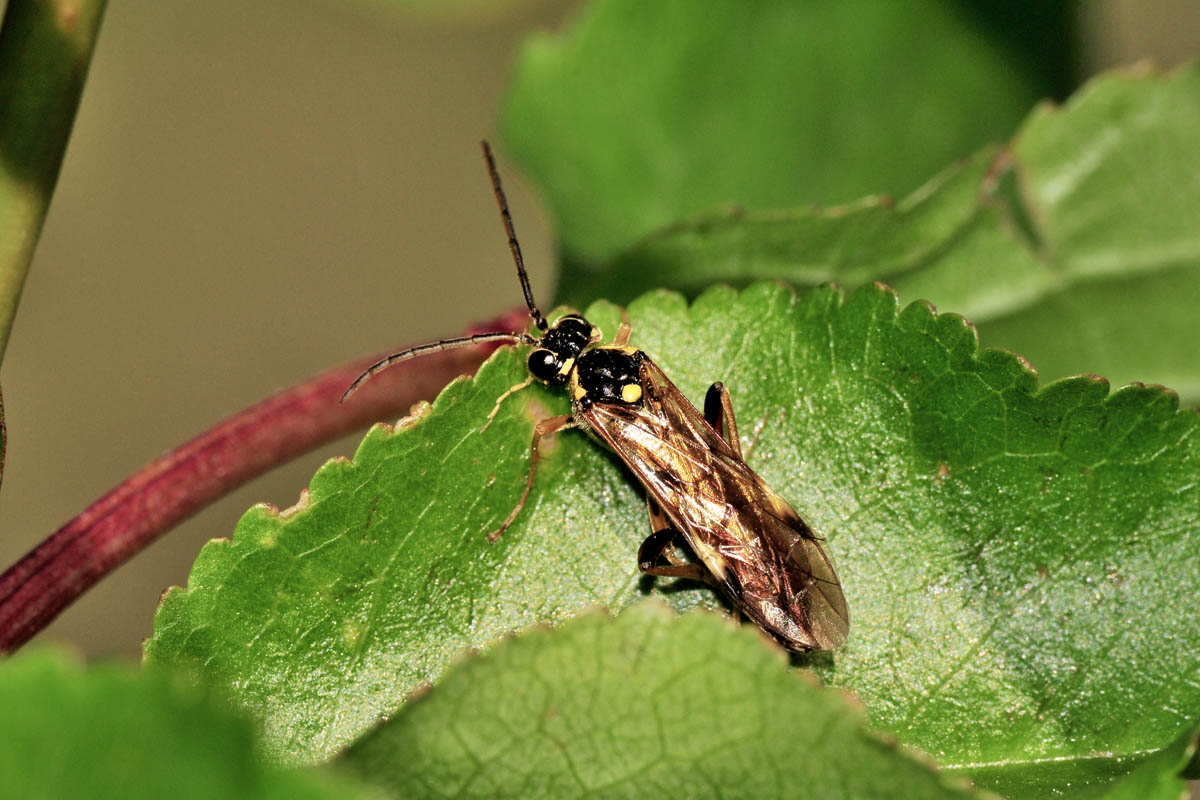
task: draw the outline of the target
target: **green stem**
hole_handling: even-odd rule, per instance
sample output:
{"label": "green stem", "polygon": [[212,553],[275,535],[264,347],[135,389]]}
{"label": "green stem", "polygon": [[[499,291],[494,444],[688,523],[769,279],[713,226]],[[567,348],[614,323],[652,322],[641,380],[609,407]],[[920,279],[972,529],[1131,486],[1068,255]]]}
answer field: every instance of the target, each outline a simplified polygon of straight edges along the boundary
{"label": "green stem", "polygon": [[106,0],[9,0],[0,29],[0,360],[6,348],[20,293],[58,176],[87,73]]}

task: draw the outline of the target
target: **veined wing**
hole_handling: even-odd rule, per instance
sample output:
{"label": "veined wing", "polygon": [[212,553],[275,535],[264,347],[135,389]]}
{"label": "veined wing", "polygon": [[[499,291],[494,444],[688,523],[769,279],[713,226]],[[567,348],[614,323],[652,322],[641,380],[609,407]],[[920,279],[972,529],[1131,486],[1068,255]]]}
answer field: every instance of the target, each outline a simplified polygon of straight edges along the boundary
{"label": "veined wing", "polygon": [[641,364],[642,408],[596,403],[581,413],[590,429],[618,455],[641,482],[715,578],[723,592],[756,623],[793,648],[832,649],[843,643],[848,631],[848,610],[835,570],[822,545],[823,540],[812,531],[791,506],[750,469],[653,362],[646,358]]}

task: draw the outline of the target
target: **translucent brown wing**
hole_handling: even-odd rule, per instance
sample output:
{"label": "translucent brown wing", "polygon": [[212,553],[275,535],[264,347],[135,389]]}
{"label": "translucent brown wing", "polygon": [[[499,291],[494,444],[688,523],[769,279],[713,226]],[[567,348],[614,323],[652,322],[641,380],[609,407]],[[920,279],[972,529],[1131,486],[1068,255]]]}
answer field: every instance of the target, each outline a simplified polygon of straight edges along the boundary
{"label": "translucent brown wing", "polygon": [[577,416],[622,459],[682,534],[728,598],[752,620],[792,649],[833,649],[844,643],[848,630],[848,610],[835,570],[822,545],[823,540],[806,525],[796,511],[739,458],[707,421],[648,357],[641,362],[642,408],[595,402]]}

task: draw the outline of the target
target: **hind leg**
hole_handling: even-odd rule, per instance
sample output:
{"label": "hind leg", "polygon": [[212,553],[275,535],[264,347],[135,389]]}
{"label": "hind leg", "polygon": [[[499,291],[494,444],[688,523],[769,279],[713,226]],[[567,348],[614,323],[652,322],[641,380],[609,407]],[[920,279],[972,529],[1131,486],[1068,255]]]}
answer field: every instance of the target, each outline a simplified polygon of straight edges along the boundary
{"label": "hind leg", "polygon": [[643,573],[656,576],[693,579],[712,584],[714,579],[702,564],[690,562],[679,557],[677,550],[688,547],[682,534],[673,528],[657,504],[653,499],[647,498],[647,505],[653,533],[645,539],[639,549],[638,558],[639,570]]}
{"label": "hind leg", "polygon": [[730,446],[739,460],[743,458],[730,393],[722,382],[714,382],[706,394],[704,405],[704,415],[706,420]]}

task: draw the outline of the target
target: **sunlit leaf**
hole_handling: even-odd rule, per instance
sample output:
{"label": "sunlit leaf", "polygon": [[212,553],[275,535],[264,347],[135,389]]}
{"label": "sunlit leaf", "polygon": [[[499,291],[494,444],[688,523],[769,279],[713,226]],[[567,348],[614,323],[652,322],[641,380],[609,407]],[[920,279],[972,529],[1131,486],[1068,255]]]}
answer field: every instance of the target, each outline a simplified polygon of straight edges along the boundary
{"label": "sunlit leaf", "polygon": [[[1200,566],[1200,417],[1162,389],[1131,387],[1111,394],[1103,380],[1075,379],[1040,387],[1026,365],[1007,352],[979,351],[973,330],[954,314],[935,315],[920,302],[900,311],[892,293],[870,286],[848,296],[827,287],[798,299],[783,287],[765,282],[742,293],[714,289],[689,308],[677,295],[652,294],[630,305],[635,344],[645,348],[693,400],[716,378],[730,386],[750,463],[828,538],[851,607],[851,636],[845,648],[809,659],[826,680],[860,695],[872,723],[956,769],[999,763],[1032,769],[1049,760],[1095,764],[1166,748],[1200,715],[1200,645],[1192,580]],[[639,578],[634,556],[649,528],[640,491],[614,458],[576,431],[556,436],[522,516],[495,545],[486,540],[521,494],[533,420],[566,411],[566,399],[535,387],[508,399],[488,429],[480,431],[499,394],[524,377],[522,356],[503,349],[472,379],[457,382],[397,432],[376,427],[354,458],[324,466],[300,505],[281,514],[262,506],[246,514],[231,541],[213,542],[202,551],[185,590],[166,595],[147,646],[150,662],[190,664],[262,718],[271,755],[283,761],[319,761],[342,749],[423,683],[437,681],[457,654],[535,622],[563,620],[594,604],[622,608],[657,586],[679,608],[716,603],[707,589]],[[607,331],[616,330],[617,309],[597,304],[588,314]]]}

